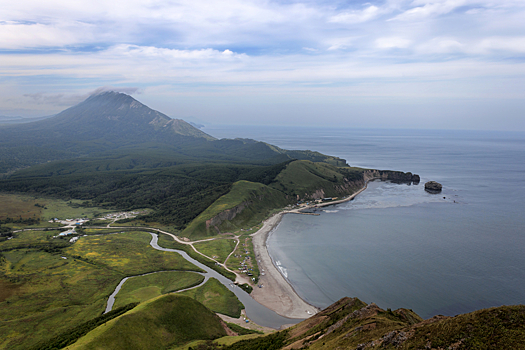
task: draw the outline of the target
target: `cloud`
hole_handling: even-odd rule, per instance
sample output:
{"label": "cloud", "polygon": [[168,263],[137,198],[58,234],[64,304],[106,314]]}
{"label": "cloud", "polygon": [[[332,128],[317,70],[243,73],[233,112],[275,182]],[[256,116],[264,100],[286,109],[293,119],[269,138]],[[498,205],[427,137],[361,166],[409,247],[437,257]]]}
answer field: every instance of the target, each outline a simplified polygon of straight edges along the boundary
{"label": "cloud", "polygon": [[376,18],[380,13],[380,9],[374,5],[370,5],[370,6],[363,10],[358,10],[346,11],[338,14],[329,18],[327,22],[338,23],[350,23],[348,24],[361,23]]}
{"label": "cloud", "polygon": [[93,95],[99,94],[103,92],[111,91],[124,93],[130,95],[137,94],[141,94],[142,92],[140,88],[136,87],[118,87],[108,86],[104,86],[98,88],[91,92],[87,94],[88,96]]}
{"label": "cloud", "polygon": [[40,105],[55,106],[70,106],[81,102],[88,97],[84,94],[67,94],[59,93],[61,94],[47,93],[30,93],[28,94],[24,94],[23,96],[31,101],[32,104]]}
{"label": "cloud", "polygon": [[357,37],[344,37],[340,38],[335,38],[327,40],[326,42],[329,46],[327,50],[332,51],[330,50],[335,50],[346,49],[352,46],[354,42],[359,38]]}
{"label": "cloud", "polygon": [[35,23],[27,23],[10,21],[8,22],[0,23],[0,49],[13,49],[47,47],[59,47],[89,42],[93,41],[93,37],[90,33],[90,26],[84,23],[74,22],[59,22],[51,24]]}
{"label": "cloud", "polygon": [[489,52],[500,51],[512,53],[525,53],[525,36],[517,37],[503,37],[491,37],[483,39],[478,46],[478,50],[481,52]]}
{"label": "cloud", "polygon": [[209,48],[196,50],[182,50],[156,47],[152,46],[145,46],[122,44],[110,48],[107,52],[109,55],[126,56],[136,58],[142,58],[146,59],[151,58],[160,58],[170,60],[216,60],[241,59],[247,56],[244,54],[237,54],[228,49],[221,51]]}
{"label": "cloud", "polygon": [[[2,3],[2,20],[0,24],[0,74],[3,86],[9,85],[9,89],[2,90],[9,98],[0,96],[0,108],[22,109],[27,106],[51,110],[78,102],[99,87],[131,93],[144,92],[141,97],[168,94],[195,98],[194,103],[209,103],[211,96],[276,96],[284,99],[286,95],[311,96],[401,96],[443,95],[452,96],[502,96],[525,97],[525,71],[522,63],[525,57],[525,3],[521,0],[400,0],[330,2],[325,0],[286,1],[234,0],[221,2],[213,0],[125,0],[105,1],[25,0]],[[124,90],[114,87],[135,86]]]}
{"label": "cloud", "polygon": [[136,93],[140,94],[141,90],[136,87],[122,87],[102,86],[90,92],[78,94],[79,93],[57,93],[34,93],[24,94],[23,97],[30,100],[32,104],[41,105],[54,106],[61,107],[74,105],[83,101],[89,97],[89,96],[108,91],[112,91],[125,93],[131,95]]}
{"label": "cloud", "polygon": [[466,47],[461,43],[453,38],[439,37],[441,38],[434,38],[417,46],[416,51],[422,54],[444,54],[464,52]]}
{"label": "cloud", "polygon": [[377,48],[384,49],[403,48],[408,48],[411,44],[411,40],[405,38],[399,37],[382,37],[375,40],[375,44]]}
{"label": "cloud", "polygon": [[446,14],[451,12],[458,8],[467,4],[469,2],[466,0],[445,0],[429,1],[422,0],[418,1],[415,1],[414,4],[424,4],[421,6],[417,6],[409,9],[405,11],[399,15],[393,18],[393,20],[400,20],[405,21],[416,20],[420,20],[428,17]]}

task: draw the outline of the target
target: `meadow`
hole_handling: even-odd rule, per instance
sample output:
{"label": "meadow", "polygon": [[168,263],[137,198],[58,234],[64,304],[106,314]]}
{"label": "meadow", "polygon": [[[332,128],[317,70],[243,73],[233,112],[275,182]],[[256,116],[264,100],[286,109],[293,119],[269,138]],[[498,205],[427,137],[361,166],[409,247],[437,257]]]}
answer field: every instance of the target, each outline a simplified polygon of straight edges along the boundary
{"label": "meadow", "polygon": [[108,297],[123,277],[165,270],[200,271],[197,267],[189,263],[179,255],[155,250],[149,244],[151,236],[144,232],[135,232],[83,237],[72,245],[67,239],[53,238],[52,231],[25,231],[15,234],[14,238],[0,243],[0,280],[6,291],[2,293],[0,324],[0,349],[27,349],[39,342],[65,332],[75,326],[101,315],[103,311]]}
{"label": "meadow", "polygon": [[214,261],[207,258],[195,252],[189,245],[176,242],[172,237],[163,234],[159,234],[158,245],[164,248],[176,249],[181,250],[185,252],[194,259],[216,271],[234,282],[236,277],[235,274],[227,270],[223,267],[217,265]]}
{"label": "meadow", "polygon": [[229,254],[232,252],[236,245],[236,239],[225,239],[217,239],[215,240],[196,243],[193,244],[196,249],[200,252],[222,263],[224,263]]}
{"label": "meadow", "polygon": [[123,285],[115,299],[114,309],[134,302],[143,302],[152,299],[161,295],[174,292],[183,289],[192,287],[198,285],[203,282],[204,278],[202,275],[192,272],[168,271],[150,274],[143,276],[139,276],[128,279]]}
{"label": "meadow", "polygon": [[4,220],[8,217],[13,218],[21,218],[26,219],[31,218],[35,218],[46,222],[55,218],[63,219],[70,218],[76,218],[83,217],[92,218],[113,211],[102,208],[85,206],[84,201],[72,199],[68,201],[49,197],[45,197],[38,195],[14,194],[2,193],[0,196],[0,220]]}

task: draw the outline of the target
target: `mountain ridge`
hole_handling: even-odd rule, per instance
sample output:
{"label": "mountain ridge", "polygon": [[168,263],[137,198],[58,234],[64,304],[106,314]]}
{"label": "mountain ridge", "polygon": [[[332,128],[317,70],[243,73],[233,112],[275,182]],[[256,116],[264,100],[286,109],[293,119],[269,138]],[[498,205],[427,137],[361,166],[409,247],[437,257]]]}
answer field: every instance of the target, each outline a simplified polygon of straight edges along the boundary
{"label": "mountain ridge", "polygon": [[339,166],[347,165],[345,160],[309,151],[289,151],[258,141],[246,139],[216,139],[181,119],[173,119],[160,112],[154,110],[125,94],[116,92],[103,92],[89,97],[84,101],[63,111],[51,118],[26,124],[0,126],[0,174],[10,174],[19,169],[48,162],[75,159],[79,157],[106,157],[124,153],[131,155],[148,150],[151,160],[158,157],[165,158],[166,153],[171,157],[188,161],[200,161],[246,163],[271,165],[292,159],[306,159],[316,161],[326,161]]}

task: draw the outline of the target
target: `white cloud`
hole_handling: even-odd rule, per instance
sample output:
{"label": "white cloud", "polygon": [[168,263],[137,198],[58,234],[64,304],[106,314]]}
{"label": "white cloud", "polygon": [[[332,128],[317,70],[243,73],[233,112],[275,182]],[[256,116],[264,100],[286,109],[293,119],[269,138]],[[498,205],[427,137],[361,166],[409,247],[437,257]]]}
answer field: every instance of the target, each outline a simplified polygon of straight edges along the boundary
{"label": "white cloud", "polygon": [[410,47],[411,43],[411,40],[405,38],[399,37],[382,37],[375,40],[375,44],[377,48],[383,49],[402,48],[406,48]]}
{"label": "white cloud", "polygon": [[417,46],[416,50],[422,54],[442,54],[455,53],[464,51],[465,46],[458,41],[453,38],[440,37],[442,38],[434,38],[428,41]]}
{"label": "white cloud", "polygon": [[376,18],[380,14],[380,10],[377,6],[371,5],[363,10],[358,11],[356,10],[343,12],[329,18],[327,22],[338,23],[350,23],[348,24],[361,23]]}
{"label": "white cloud", "polygon": [[476,48],[481,52],[485,52],[502,51],[512,53],[525,53],[525,35],[520,37],[492,37],[484,39],[481,42]]}
{"label": "white cloud", "polygon": [[355,42],[358,38],[359,37],[344,37],[340,38],[335,38],[327,40],[326,43],[328,45],[328,49],[329,51],[334,50],[346,49],[352,46],[354,41]]}
{"label": "white cloud", "polygon": [[464,0],[447,0],[440,2],[431,2],[427,3],[422,6],[418,6],[407,10],[394,18],[392,19],[397,20],[407,21],[414,20],[420,20],[432,16],[440,15],[448,13],[460,6],[462,6],[467,2]]}
{"label": "white cloud", "polygon": [[49,46],[54,47],[60,47],[74,44],[92,42],[93,38],[90,32],[92,26],[84,23],[76,22],[61,22],[52,24],[32,23],[26,23],[11,21],[0,23],[0,49],[18,49],[30,47],[36,48]]}
{"label": "white cloud", "polygon": [[160,48],[152,46],[143,46],[122,44],[113,47],[106,51],[106,54],[112,56],[127,56],[133,58],[143,59],[154,58],[159,58],[169,60],[219,60],[240,59],[248,57],[244,54],[237,54],[227,49],[223,51],[215,50],[210,48],[197,50],[181,50],[164,48]]}

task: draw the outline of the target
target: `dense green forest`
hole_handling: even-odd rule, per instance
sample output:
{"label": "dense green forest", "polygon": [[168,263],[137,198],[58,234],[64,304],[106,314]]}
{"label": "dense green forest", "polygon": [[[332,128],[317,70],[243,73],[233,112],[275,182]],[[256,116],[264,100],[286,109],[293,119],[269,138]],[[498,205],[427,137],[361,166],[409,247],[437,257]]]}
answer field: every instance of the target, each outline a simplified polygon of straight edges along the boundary
{"label": "dense green forest", "polygon": [[[290,161],[268,166],[224,164],[195,164],[145,170],[86,171],[82,166],[79,172],[75,170],[75,162],[70,161],[70,174],[57,172],[61,164],[52,164],[28,169],[6,179],[0,180],[0,192],[21,192],[53,197],[67,200],[78,199],[85,201],[83,205],[121,209],[153,208],[154,212],[143,217],[143,220],[176,225],[182,229],[201,212],[209,206],[218,198],[228,192],[235,181],[244,180],[266,184],[271,183]],[[49,173],[48,169],[56,169]]]}

